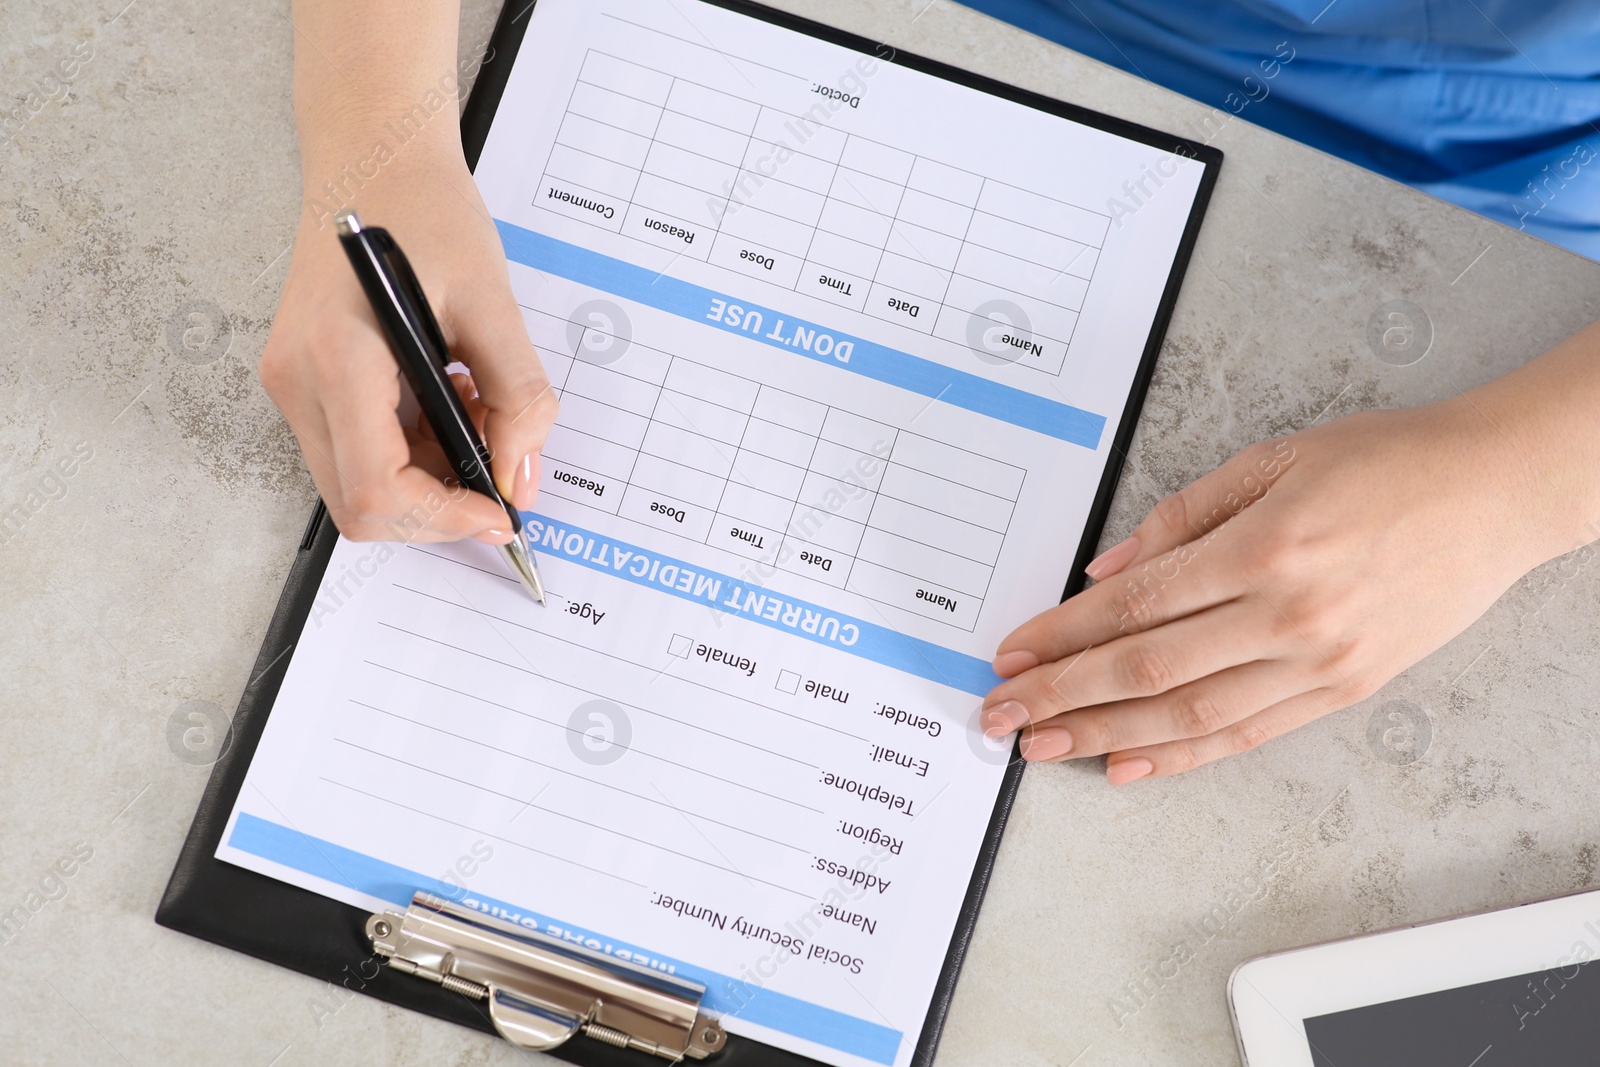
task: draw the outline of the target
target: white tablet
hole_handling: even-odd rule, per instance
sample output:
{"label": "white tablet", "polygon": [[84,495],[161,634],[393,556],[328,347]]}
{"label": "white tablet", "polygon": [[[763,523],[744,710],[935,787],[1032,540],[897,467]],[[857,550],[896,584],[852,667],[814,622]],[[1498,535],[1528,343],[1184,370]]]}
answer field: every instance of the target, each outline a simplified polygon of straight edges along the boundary
{"label": "white tablet", "polygon": [[1230,977],[1229,994],[1242,1059],[1247,1067],[1521,1067],[1600,1063],[1600,964],[1588,962],[1600,957],[1600,889],[1553,899],[1264,956],[1242,963]]}

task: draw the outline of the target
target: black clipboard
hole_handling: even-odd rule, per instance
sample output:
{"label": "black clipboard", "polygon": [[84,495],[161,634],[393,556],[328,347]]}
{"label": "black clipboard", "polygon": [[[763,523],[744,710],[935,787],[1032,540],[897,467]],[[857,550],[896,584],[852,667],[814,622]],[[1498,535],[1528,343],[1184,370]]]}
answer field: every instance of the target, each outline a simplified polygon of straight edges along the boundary
{"label": "black clipboard", "polygon": [[[215,854],[339,535],[320,500],[314,511],[196,815],[154,918],[159,924],[306,974],[335,985],[491,1034],[495,1031],[482,1004],[378,964],[363,931],[368,912],[219,860]],[[1063,599],[1082,590],[1084,569],[1097,546],[1188,262],[1223,159],[1220,150],[1021,89],[746,0],[704,0],[713,5],[1111,133],[1199,161],[1205,168],[1095,495]],[[1023,769],[1015,750],[1000,788],[911,1063],[921,1066],[932,1062]],[[461,122],[466,161],[475,169],[535,5],[512,0],[503,7]],[[724,1051],[709,1062],[734,1067],[819,1067],[819,1061],[731,1034]],[[585,1039],[573,1039],[549,1053],[566,1061],[603,1067],[641,1067],[660,1059]]]}

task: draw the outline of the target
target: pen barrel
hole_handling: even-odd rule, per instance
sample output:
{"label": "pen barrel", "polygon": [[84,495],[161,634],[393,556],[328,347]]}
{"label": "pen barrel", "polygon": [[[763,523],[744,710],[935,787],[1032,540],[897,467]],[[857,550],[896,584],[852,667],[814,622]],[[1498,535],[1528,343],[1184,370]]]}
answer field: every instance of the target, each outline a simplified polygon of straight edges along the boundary
{"label": "pen barrel", "polygon": [[444,337],[407,259],[387,232],[380,228],[364,228],[358,232],[339,237],[371,305],[376,318],[396,360],[461,487],[488,496],[506,511],[514,534],[522,530],[520,514],[500,495],[491,473],[491,453],[477,431],[446,370],[451,358]]}

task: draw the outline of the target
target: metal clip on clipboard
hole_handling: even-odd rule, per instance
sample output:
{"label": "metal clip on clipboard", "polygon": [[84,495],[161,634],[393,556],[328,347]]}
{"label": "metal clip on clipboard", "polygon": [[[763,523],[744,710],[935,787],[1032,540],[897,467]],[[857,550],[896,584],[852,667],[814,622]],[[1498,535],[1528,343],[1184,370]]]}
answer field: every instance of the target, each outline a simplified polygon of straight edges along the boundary
{"label": "metal clip on clipboard", "polygon": [[369,916],[364,929],[374,948],[396,970],[423,978],[471,998],[488,1001],[490,1017],[501,1036],[520,1048],[543,1051],[558,1047],[576,1033],[615,1046],[649,1053],[673,1062],[704,1058],[723,1049],[727,1037],[719,1022],[698,1011],[705,987],[499,920],[419,891],[405,913],[385,912]]}

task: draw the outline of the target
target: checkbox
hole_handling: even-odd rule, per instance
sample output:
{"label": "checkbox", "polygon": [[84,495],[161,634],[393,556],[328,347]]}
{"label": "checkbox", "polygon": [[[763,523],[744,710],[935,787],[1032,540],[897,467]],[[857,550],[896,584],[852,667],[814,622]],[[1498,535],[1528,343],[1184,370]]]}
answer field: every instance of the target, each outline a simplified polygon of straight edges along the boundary
{"label": "checkbox", "polygon": [[788,694],[793,694],[797,692],[801,681],[801,675],[788,670],[780,670],[776,684],[776,689]]}
{"label": "checkbox", "polygon": [[678,634],[673,634],[669,641],[668,650],[670,655],[680,658],[689,658],[693,647],[693,642],[691,638]]}

